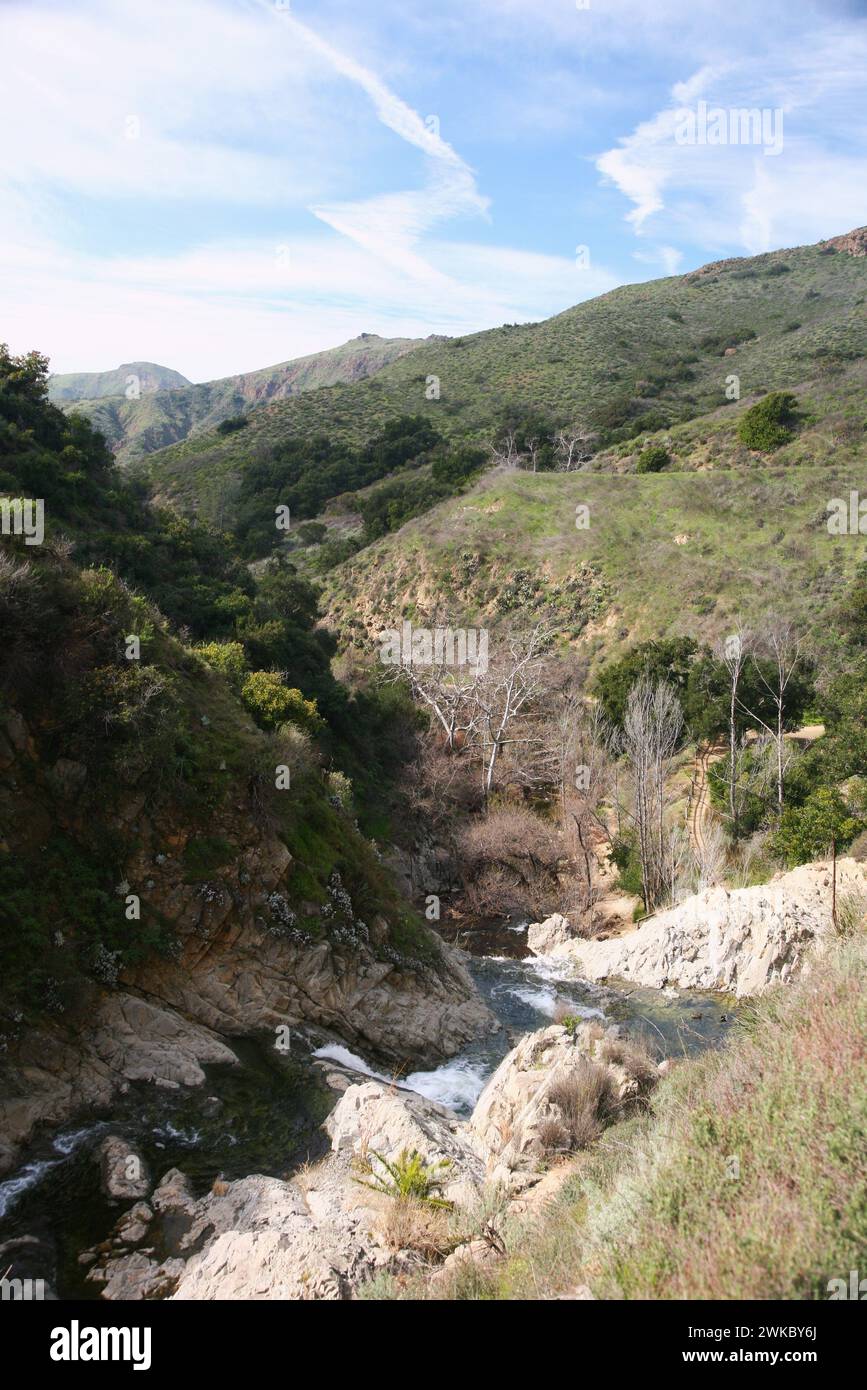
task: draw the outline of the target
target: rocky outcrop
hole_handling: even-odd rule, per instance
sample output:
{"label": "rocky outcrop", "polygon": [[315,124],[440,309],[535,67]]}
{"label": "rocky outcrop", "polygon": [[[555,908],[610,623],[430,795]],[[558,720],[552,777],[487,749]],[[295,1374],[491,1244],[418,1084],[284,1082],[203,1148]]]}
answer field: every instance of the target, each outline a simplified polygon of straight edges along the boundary
{"label": "rocky outcrop", "polygon": [[841,252],[849,254],[855,257],[861,257],[867,255],[867,226],[852,230],[848,233],[832,238],[820,243],[820,247],[828,247]]}
{"label": "rocky outcrop", "polygon": [[568,918],[558,913],[554,913],[542,922],[529,924],[527,930],[527,946],[536,955],[550,954],[558,947],[574,939],[578,933],[572,926]]}
{"label": "rocky outcrop", "polygon": [[[740,997],[759,994],[770,984],[788,979],[832,930],[832,873],[828,862],[801,866],[760,886],[729,891],[722,887],[710,888],[642,923],[635,931],[604,941],[571,941],[555,946],[550,954],[568,957],[592,981],[618,977],[645,986],[677,985],[682,988],[727,991]],[[837,862],[837,902],[850,896],[867,898],[867,868],[846,857]]]}
{"label": "rocky outcrop", "polygon": [[156,962],[135,978],[154,997],[220,1034],[233,1035],[312,1024],[336,1034],[349,1044],[390,1061],[442,1059],[461,1049],[471,1038],[495,1026],[492,1016],[476,992],[459,953],[444,945],[436,965],[418,965],[380,958],[366,946],[341,948],[328,941],[311,944],[279,939],[252,925],[231,929],[210,943],[188,938],[180,962]]}
{"label": "rocky outcrop", "polygon": [[215,1183],[211,1192],[196,1200],[183,1174],[171,1169],[155,1192],[150,1207],[138,1203],[135,1223],[118,1223],[114,1237],[93,1251],[84,1252],[83,1261],[90,1264],[87,1280],[101,1286],[102,1297],[111,1301],[168,1298],[176,1300],[335,1300],[350,1297],[355,1288],[393,1258],[378,1229],[379,1211],[389,1202],[356,1183],[349,1154],[337,1154],[293,1182],[255,1175],[230,1183]]}
{"label": "rocky outcrop", "polygon": [[[578,1148],[585,1133],[592,1140],[605,1117],[615,1113],[622,1115],[632,1102],[639,1100],[656,1082],[656,1070],[645,1058],[622,1043],[616,1029],[604,1029],[594,1021],[570,1029],[557,1025],[526,1035],[503,1060],[486,1085],[468,1122],[478,1148],[485,1159],[488,1179],[508,1184],[514,1172],[538,1172],[552,1151],[571,1138]],[[578,1122],[584,1134],[569,1134]]]}
{"label": "rocky outcrop", "polygon": [[6,1060],[7,1090],[0,1100],[0,1173],[12,1166],[21,1145],[27,1141],[38,1125],[58,1126],[74,1113],[107,1105],[116,1090],[129,1082],[143,1080],[169,1087],[199,1085],[204,1079],[203,1063],[237,1063],[236,1054],[211,1031],[180,1016],[177,1012],[123,992],[98,997],[77,1028],[49,1021],[30,1031]]}

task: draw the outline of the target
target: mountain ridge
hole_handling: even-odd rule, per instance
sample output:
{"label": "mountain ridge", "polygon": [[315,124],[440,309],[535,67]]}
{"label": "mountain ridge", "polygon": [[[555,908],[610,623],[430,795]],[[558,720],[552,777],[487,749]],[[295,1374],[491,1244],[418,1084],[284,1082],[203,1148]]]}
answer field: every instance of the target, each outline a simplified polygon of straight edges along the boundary
{"label": "mountain ridge", "polygon": [[252,449],[269,451],[292,438],[308,439],[320,434],[359,445],[400,414],[418,414],[430,420],[447,437],[490,442],[508,406],[525,404],[550,415],[560,427],[576,422],[598,432],[600,447],[694,420],[727,404],[726,385],[735,374],[740,398],[807,382],[820,372],[861,359],[867,351],[867,280],[861,228],[825,242],[714,263],[682,275],[622,286],[535,324],[509,325],[456,339],[427,340],[365,381],[335,385],[253,410],[245,435],[225,439],[203,432],[137,463],[157,494],[182,509],[198,507],[200,480],[225,485],[237,477]]}
{"label": "mountain ridge", "polygon": [[[125,395],[126,381],[119,378],[128,369],[121,367],[114,373],[92,374],[99,380],[107,380],[114,389],[85,397],[62,399],[49,388],[50,399],[64,408],[84,415],[103,433],[121,463],[185,439],[192,433],[215,429],[222,421],[267,403],[341,381],[352,382],[363,379],[429,339],[383,338],[376,334],[363,333],[339,346],[249,371],[195,384],[180,376],[176,383],[141,390],[141,395],[131,399]],[[51,378],[55,383],[66,378]]]}

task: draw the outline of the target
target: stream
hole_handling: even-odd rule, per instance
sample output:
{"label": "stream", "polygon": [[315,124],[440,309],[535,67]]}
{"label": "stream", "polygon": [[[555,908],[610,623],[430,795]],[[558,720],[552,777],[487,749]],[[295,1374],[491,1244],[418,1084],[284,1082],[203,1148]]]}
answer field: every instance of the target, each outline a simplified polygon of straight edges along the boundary
{"label": "stream", "polygon": [[[58,1258],[56,1289],[60,1298],[99,1298],[99,1286],[87,1282],[77,1254],[107,1237],[122,1208],[101,1194],[95,1150],[106,1133],[120,1134],[140,1149],[156,1182],[172,1167],[183,1169],[197,1196],[207,1191],[217,1176],[229,1180],[256,1173],[286,1178],[303,1162],[321,1157],[329,1142],[320,1126],[336,1100],[308,1055],[281,1055],[258,1040],[231,1040],[240,1065],[211,1065],[202,1087],[167,1090],[148,1083],[134,1083],[112,1102],[110,1113],[95,1115],[33,1142],[21,1166],[0,1182],[0,1243],[27,1233],[56,1247]],[[468,1116],[490,1074],[522,1034],[546,1026],[565,1005],[570,1014],[614,1024],[643,1040],[657,1056],[685,1056],[719,1044],[734,1020],[731,1002],[723,996],[593,984],[575,977],[568,962],[550,957],[532,958],[524,943],[526,925],[499,923],[462,937],[476,985],[500,1023],[499,1029],[435,1068],[388,1075],[341,1044],[331,1043],[312,1052],[314,1058],[329,1059],[353,1071],[395,1083]]]}

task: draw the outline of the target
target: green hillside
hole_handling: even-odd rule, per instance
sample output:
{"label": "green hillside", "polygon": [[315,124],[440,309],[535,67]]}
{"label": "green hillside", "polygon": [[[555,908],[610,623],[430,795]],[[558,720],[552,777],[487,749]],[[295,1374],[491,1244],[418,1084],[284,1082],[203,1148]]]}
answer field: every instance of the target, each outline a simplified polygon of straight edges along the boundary
{"label": "green hillside", "polygon": [[[120,968],[176,949],[171,905],[149,881],[141,892],[141,917],[125,918],[116,885],[140,879],[134,862],[151,827],[164,844],[183,845],[189,883],[237,870],[255,837],[276,836],[289,852],[291,909],[284,909],[283,929],[296,922],[311,941],[335,875],[372,910],[391,915],[387,949],[436,961],[436,943],[401,901],[363,831],[387,829],[383,796],[391,777],[376,749],[392,757],[383,729],[399,721],[400,697],[352,694],[330,673],[333,643],[316,629],[316,594],[289,569],[272,571],[257,583],[223,536],[146,506],[117,472],[103,440],[77,415],[67,416],[46,400],[46,359],[35,353],[16,358],[0,345],[0,495],[39,499],[44,506],[45,542],[30,548],[22,537],[6,534],[0,556],[0,619],[5,633],[0,690],[0,1045],[12,1009],[63,1011],[96,983],[114,985]],[[291,796],[281,795],[273,773],[291,765]]]}
{"label": "green hillside", "polygon": [[[194,385],[174,372],[177,381],[160,381],[160,389],[143,386],[140,399],[126,399],[125,377],[136,365],[96,377],[53,377],[51,398],[62,404],[76,400],[75,412],[85,414],[104,435],[120,461],[128,461],[201,432],[214,430],[222,421],[241,415],[271,401],[280,400],[337,383],[353,383],[369,376],[418,346],[417,339],[384,339],[372,334],[363,334],[341,346],[248,373]],[[78,396],[69,394],[75,388]]]}
{"label": "green hillside", "polygon": [[[156,492],[182,506],[195,506],[203,489],[229,485],[253,454],[281,446],[288,438],[323,434],[359,445],[399,414],[426,415],[446,437],[489,440],[507,408],[525,406],[544,412],[555,427],[577,423],[595,432],[602,447],[693,420],[725,407],[727,379],[736,373],[742,400],[773,389],[791,389],[847,369],[867,353],[867,265],[860,233],[816,245],[716,263],[685,275],[623,287],[538,324],[510,325],[455,340],[427,342],[364,381],[327,387],[253,411],[247,429],[225,439],[205,432],[158,453],[141,465]],[[440,399],[430,399],[432,385],[438,385]]]}
{"label": "green hillside", "polygon": [[[466,494],[440,506],[359,553],[332,572],[326,583],[326,622],[347,643],[373,656],[378,632],[405,618],[421,623],[439,613],[452,624],[475,623],[491,627],[514,621],[548,620],[594,662],[642,641],[681,633],[708,640],[718,638],[737,619],[784,611],[826,644],[828,620],[867,553],[867,537],[828,534],[826,506],[832,496],[846,497],[863,475],[845,464],[804,467],[757,463],[750,469],[656,475],[491,473]],[[577,507],[589,507],[589,527],[576,527]]]}

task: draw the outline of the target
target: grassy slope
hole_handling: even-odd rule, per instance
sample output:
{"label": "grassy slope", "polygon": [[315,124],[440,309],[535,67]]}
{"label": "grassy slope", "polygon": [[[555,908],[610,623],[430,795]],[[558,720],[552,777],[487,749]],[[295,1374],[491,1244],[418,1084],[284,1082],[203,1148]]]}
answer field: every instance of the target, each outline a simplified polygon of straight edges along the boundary
{"label": "grassy slope", "polygon": [[[862,478],[851,466],[789,467],[756,463],[750,469],[649,475],[491,473],[470,493],[446,503],[354,557],[329,576],[326,598],[327,622],[345,638],[370,647],[377,632],[403,616],[418,620],[437,611],[456,626],[462,621],[495,623],[511,615],[527,621],[551,603],[562,631],[580,634],[589,655],[601,657],[639,640],[682,632],[715,638],[734,620],[784,609],[820,633],[857,564],[865,558],[867,544],[861,536],[830,537],[825,524],[828,498],[843,495]],[[514,609],[503,612],[504,590],[524,570],[530,582]],[[571,577],[577,590],[575,622],[560,600]],[[576,505],[590,506],[590,529],[575,529]]]}
{"label": "grassy slope", "polygon": [[[157,490],[184,505],[194,502],[201,483],[234,477],[251,451],[291,436],[323,432],[360,442],[400,412],[428,413],[447,435],[487,436],[505,403],[520,402],[549,408],[561,423],[588,417],[602,404],[627,396],[675,421],[701,415],[724,403],[726,375],[737,370],[743,396],[812,379],[820,363],[855,360],[867,351],[867,259],[812,246],[719,264],[687,275],[623,287],[538,324],[510,326],[444,342],[426,343],[366,381],[322,389],[254,411],[248,430],[225,441],[204,433],[149,458],[145,467]],[[734,356],[726,357],[718,342],[705,344],[708,335],[741,342]],[[429,374],[440,378],[441,399],[428,402],[424,388]]]}
{"label": "grassy slope", "polygon": [[270,400],[280,399],[340,382],[354,382],[376,372],[399,357],[416,349],[418,339],[383,339],[374,335],[363,335],[336,348],[233,377],[193,385],[180,378],[173,389],[152,391],[131,402],[122,394],[124,381],[115,384],[112,391],[99,391],[103,399],[82,400],[74,409],[88,416],[96,428],[100,429],[124,463],[186,438],[190,434],[214,429],[223,419],[247,411]]}
{"label": "grassy slope", "polygon": [[834,947],[808,977],[770,992],[749,1011],[721,1050],[681,1063],[656,1091],[649,1114],[612,1126],[592,1149],[579,1156],[558,1197],[530,1224],[505,1230],[508,1257],[492,1269],[466,1263],[444,1282],[428,1285],[421,1279],[380,1281],[368,1290],[368,1298],[553,1299],[587,1287],[597,1299],[828,1299],[830,1279],[845,1279],[861,1262],[867,1233],[867,1066],[864,1044],[867,1004],[863,988],[867,939],[861,934]]}
{"label": "grassy slope", "polygon": [[598,1298],[826,1299],[830,1278],[844,1278],[859,1264],[867,1237],[867,1061],[864,1048],[867,1008],[863,985],[867,948],[863,931],[792,988],[773,991],[759,1003],[726,1049],[683,1064],[661,1088],[652,1117],[618,1150],[616,1129],[603,1144],[608,1151],[570,1182],[558,1207],[515,1260],[498,1287],[498,1297],[542,1296],[575,1283],[588,1283]]}

